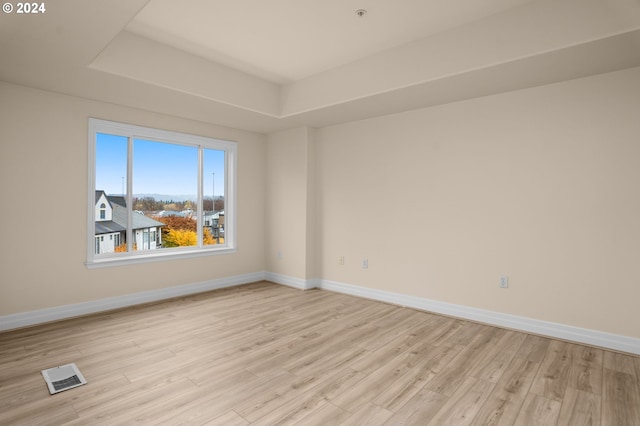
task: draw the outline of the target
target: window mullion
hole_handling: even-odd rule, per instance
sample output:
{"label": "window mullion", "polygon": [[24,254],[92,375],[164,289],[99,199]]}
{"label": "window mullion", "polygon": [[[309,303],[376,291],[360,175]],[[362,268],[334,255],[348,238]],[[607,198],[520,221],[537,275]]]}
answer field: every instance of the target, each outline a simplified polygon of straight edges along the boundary
{"label": "window mullion", "polygon": [[133,186],[133,181],[132,177],[133,173],[133,149],[134,139],[133,135],[128,137],[127,166],[127,176],[125,200],[127,216],[127,227],[126,231],[127,249],[129,253],[133,252],[133,222],[133,211],[132,206],[133,198],[132,194]]}
{"label": "window mullion", "polygon": [[198,166],[197,199],[196,203],[197,207],[196,221],[197,239],[198,247],[204,247],[204,237],[203,232],[202,219],[204,214],[203,207],[203,191],[204,157],[204,150],[201,144],[198,148]]}
{"label": "window mullion", "polygon": [[231,150],[225,152],[224,162],[225,174],[225,183],[224,181],[225,195],[224,207],[225,215],[225,244],[230,245],[234,245],[235,237],[235,213],[236,209],[235,200],[235,172],[236,174],[235,167],[236,163],[235,152]]}

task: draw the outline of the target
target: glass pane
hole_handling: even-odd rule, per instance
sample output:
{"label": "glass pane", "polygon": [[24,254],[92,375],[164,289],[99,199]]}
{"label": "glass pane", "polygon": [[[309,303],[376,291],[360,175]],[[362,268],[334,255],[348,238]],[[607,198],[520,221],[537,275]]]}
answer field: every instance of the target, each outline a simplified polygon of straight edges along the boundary
{"label": "glass pane", "polygon": [[204,149],[204,156],[203,177],[204,181],[203,190],[203,235],[204,245],[219,244],[224,244],[225,226],[224,218],[225,210],[225,152],[221,150],[208,149]]}
{"label": "glass pane", "polygon": [[96,133],[95,194],[95,244],[94,253],[98,254],[118,252],[123,252],[127,250],[126,239],[127,215],[125,205],[127,166],[128,137],[100,133]]}
{"label": "glass pane", "polygon": [[139,139],[135,139],[133,150],[133,228],[134,250],[150,250],[197,245],[197,189],[198,149],[194,147]]}

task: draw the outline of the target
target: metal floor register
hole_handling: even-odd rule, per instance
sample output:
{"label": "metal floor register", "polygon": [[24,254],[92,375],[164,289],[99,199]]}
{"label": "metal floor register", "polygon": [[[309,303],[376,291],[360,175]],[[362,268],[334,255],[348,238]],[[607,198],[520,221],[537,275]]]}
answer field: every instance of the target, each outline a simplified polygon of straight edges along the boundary
{"label": "metal floor register", "polygon": [[41,372],[47,384],[50,394],[54,394],[86,384],[87,382],[75,364],[76,363],[73,363],[44,370],[41,371]]}

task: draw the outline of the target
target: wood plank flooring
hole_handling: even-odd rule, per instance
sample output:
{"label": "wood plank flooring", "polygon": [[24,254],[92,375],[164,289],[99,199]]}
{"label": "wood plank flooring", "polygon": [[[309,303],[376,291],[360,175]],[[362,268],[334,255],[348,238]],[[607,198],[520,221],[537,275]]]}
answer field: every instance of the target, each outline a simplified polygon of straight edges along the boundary
{"label": "wood plank flooring", "polygon": [[[320,290],[303,291],[263,282],[80,318],[0,334],[0,424],[5,425],[285,425],[547,425],[640,426],[640,358],[576,344],[568,343]],[[50,396],[39,370],[75,361],[89,384]]]}

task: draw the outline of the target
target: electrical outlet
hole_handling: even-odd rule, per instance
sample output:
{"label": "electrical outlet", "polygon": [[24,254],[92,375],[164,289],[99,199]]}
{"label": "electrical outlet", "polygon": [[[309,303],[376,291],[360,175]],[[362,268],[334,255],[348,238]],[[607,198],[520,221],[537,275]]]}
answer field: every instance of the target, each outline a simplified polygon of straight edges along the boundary
{"label": "electrical outlet", "polygon": [[368,262],[368,258],[367,260],[366,258],[362,260],[362,267],[363,269],[367,269],[369,265]]}
{"label": "electrical outlet", "polygon": [[277,257],[278,259],[282,259],[283,258],[283,254],[281,250],[278,250],[277,253]]}
{"label": "electrical outlet", "polygon": [[339,258],[338,262],[340,266],[343,266],[345,263],[345,256],[341,256],[343,255],[339,256]]}
{"label": "electrical outlet", "polygon": [[502,276],[501,275],[499,284],[500,288],[505,288],[505,289],[509,287],[509,281],[508,276]]}

